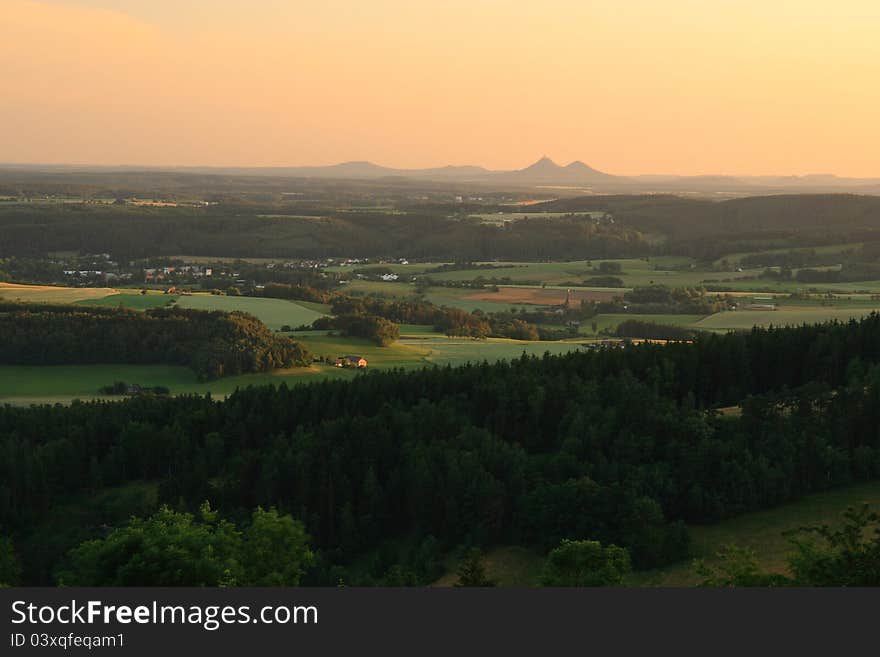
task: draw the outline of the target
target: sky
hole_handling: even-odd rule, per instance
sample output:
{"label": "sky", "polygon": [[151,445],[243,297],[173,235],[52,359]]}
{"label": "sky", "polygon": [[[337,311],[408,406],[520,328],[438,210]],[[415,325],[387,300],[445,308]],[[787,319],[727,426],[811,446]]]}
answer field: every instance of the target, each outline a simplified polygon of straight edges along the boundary
{"label": "sky", "polygon": [[475,163],[497,169],[520,168],[544,154],[563,164],[578,159],[612,174],[833,174],[863,177],[880,176],[880,1],[857,0],[320,0],[0,0],[0,162],[97,164],[289,166],[367,160],[400,168]]}

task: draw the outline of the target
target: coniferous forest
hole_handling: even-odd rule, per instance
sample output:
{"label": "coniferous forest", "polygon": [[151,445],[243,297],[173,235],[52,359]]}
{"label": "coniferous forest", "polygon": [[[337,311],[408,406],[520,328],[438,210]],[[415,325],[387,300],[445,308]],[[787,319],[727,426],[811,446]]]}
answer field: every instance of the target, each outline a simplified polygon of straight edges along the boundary
{"label": "coniferous forest", "polygon": [[[707,523],[797,499],[809,493],[880,477],[880,316],[873,314],[860,321],[698,336],[692,343],[638,345],[508,361],[412,371],[375,371],[350,380],[240,390],[224,401],[192,396],[0,409],[0,528],[20,561],[21,583],[125,583],[125,568],[99,570],[95,565],[116,558],[150,523],[191,524],[204,503],[233,525],[198,530],[207,538],[222,534],[232,556],[258,509],[271,509],[312,552],[298,562],[297,581],[307,584],[420,584],[436,578],[442,555],[457,547],[512,543],[547,552],[564,541],[589,540],[625,548],[636,570],[685,559],[690,541],[686,524]],[[130,499],[126,512],[147,516],[166,504],[164,513],[116,535],[99,526],[57,533],[52,541],[42,541],[38,522],[66,500],[126,486],[147,481],[157,490],[155,499]],[[242,565],[239,583],[278,575],[246,575],[249,565]],[[86,350],[88,332],[76,330],[81,352]],[[59,321],[78,321],[59,311]]]}
{"label": "coniferous forest", "polygon": [[187,365],[203,379],[211,379],[227,375],[271,370],[277,368],[307,365],[310,361],[308,353],[295,341],[274,334],[256,318],[243,312],[211,312],[174,308],[155,308],[142,313],[123,309],[76,306],[29,305],[0,303],[0,364],[50,365],[55,364],[128,363],[132,364],[161,363]]}

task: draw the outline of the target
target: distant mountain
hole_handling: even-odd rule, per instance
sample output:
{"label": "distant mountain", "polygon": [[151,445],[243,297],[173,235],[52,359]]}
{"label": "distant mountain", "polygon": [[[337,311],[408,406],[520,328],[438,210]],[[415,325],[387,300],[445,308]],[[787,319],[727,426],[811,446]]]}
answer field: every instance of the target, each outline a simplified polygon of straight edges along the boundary
{"label": "distant mountain", "polygon": [[519,170],[495,173],[494,177],[499,180],[514,181],[523,183],[557,185],[587,185],[599,181],[611,181],[619,178],[594,169],[579,160],[562,167],[548,157],[544,156],[531,165]]}
{"label": "distant mountain", "polygon": [[514,170],[492,170],[472,165],[411,169],[385,167],[368,161],[353,161],[324,166],[278,167],[145,167],[127,166],[105,167],[60,165],[0,165],[8,169],[26,170],[96,172],[105,171],[146,171],[192,173],[211,175],[235,175],[364,180],[398,179],[515,187],[556,187],[598,194],[621,194],[694,193],[704,195],[764,195],[791,192],[808,193],[830,193],[843,191],[862,194],[880,194],[880,179],[843,178],[830,174],[819,174],[796,176],[665,175],[659,174],[628,176],[617,176],[600,171],[579,160],[563,166],[544,156],[527,167]]}
{"label": "distant mountain", "polygon": [[[229,168],[215,169],[217,173],[248,174],[263,174],[299,177],[352,179],[376,179],[394,177],[466,182],[502,182],[510,184],[583,185],[598,181],[613,181],[619,178],[596,170],[578,160],[562,167],[546,156],[524,169],[494,171],[478,166],[458,166],[450,165],[442,167],[414,169],[390,168],[366,161],[354,161],[325,166],[249,168]],[[199,167],[198,171],[207,173],[208,169]]]}
{"label": "distant mountain", "polygon": [[530,176],[557,175],[564,170],[564,169],[547,156],[544,156],[531,165],[514,173]]}
{"label": "distant mountain", "polygon": [[492,173],[486,169],[476,166],[450,166],[420,169],[402,169],[387,167],[367,161],[351,161],[333,165],[320,166],[250,168],[220,169],[221,173],[239,173],[279,175],[297,177],[356,179],[375,179],[391,177],[397,177],[444,180],[456,179],[484,178]]}
{"label": "distant mountain", "polygon": [[323,173],[326,175],[354,178],[361,178],[380,177],[390,175],[393,170],[367,161],[352,161],[324,167],[303,167],[302,169],[306,171],[313,170],[314,173]]}

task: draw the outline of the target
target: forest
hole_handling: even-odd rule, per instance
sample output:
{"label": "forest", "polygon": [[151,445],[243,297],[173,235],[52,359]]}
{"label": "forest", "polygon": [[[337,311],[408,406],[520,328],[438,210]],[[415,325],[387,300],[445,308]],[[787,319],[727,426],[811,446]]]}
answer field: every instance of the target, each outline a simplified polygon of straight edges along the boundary
{"label": "forest", "polygon": [[140,364],[163,363],[189,366],[204,380],[229,375],[308,365],[311,356],[300,345],[286,337],[274,334],[256,318],[243,312],[204,311],[175,308],[154,308],[142,313],[120,308],[0,303],[0,364],[35,365],[116,363]]}
{"label": "forest", "polygon": [[[880,215],[880,197],[840,194],[805,194],[751,197],[719,201],[692,199],[669,195],[591,196],[547,200],[530,206],[528,218],[495,224],[478,219],[510,208],[487,199],[480,203],[452,203],[450,198],[416,202],[399,190],[391,192],[395,209],[367,208],[354,212],[339,208],[339,198],[357,204],[358,188],[352,180],[330,195],[318,181],[299,181],[314,199],[310,203],[292,205],[277,193],[248,200],[218,197],[217,201],[166,207],[95,203],[19,204],[0,205],[0,257],[41,257],[51,252],[112,253],[124,258],[164,257],[183,254],[206,256],[298,258],[407,256],[411,259],[464,261],[519,260],[528,261],[634,257],[675,254],[710,262],[731,253],[777,249],[803,252],[794,261],[809,264],[822,261],[802,254],[819,245],[863,242],[875,245],[880,239],[876,226]],[[604,212],[614,223],[594,221],[583,212]]]}
{"label": "forest", "polygon": [[[690,545],[687,524],[708,523],[850,483],[880,478],[880,314],[859,321],[697,336],[689,343],[635,345],[456,367],[376,371],[348,380],[328,380],[301,386],[240,389],[224,401],[195,396],[0,409],[0,530],[18,561],[21,583],[123,582],[124,564],[93,578],[86,571],[102,560],[125,556],[125,514],[121,513],[112,543],[102,526],[53,533],[52,541],[44,541],[38,522],[71,497],[120,491],[139,482],[154,482],[155,499],[137,493],[124,504],[130,514],[152,517],[142,523],[190,524],[206,502],[244,538],[258,508],[275,510],[287,525],[301,523],[315,559],[303,557],[301,584],[424,584],[436,577],[444,554],[461,546],[522,545],[546,552],[572,541],[593,541],[623,549],[635,570],[686,559]],[[197,530],[209,540],[214,525]]]}
{"label": "forest", "polygon": [[106,252],[128,257],[169,256],[183,253],[206,256],[224,255],[234,257],[321,258],[331,254],[364,257],[402,253],[414,258],[474,259],[479,260],[499,258],[535,260],[553,258],[611,257],[647,253],[650,247],[640,232],[630,227],[597,225],[579,218],[536,218],[501,226],[489,225],[463,217],[429,213],[416,208],[402,214],[382,212],[338,213],[293,221],[273,207],[244,209],[231,206],[145,208],[141,207],[63,204],[39,207],[19,206],[0,207],[0,230],[5,238],[0,243],[0,256],[34,256],[56,251]]}

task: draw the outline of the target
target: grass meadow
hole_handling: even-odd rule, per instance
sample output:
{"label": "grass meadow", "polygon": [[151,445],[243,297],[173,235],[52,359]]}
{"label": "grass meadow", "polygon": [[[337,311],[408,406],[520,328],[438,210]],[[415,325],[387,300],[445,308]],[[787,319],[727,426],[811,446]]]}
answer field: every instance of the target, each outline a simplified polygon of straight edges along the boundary
{"label": "grass meadow", "polygon": [[[199,381],[194,372],[187,367],[159,364],[153,365],[102,364],[96,365],[0,366],[0,404],[68,403],[75,399],[85,400],[102,398],[99,389],[118,380],[148,386],[166,386],[174,394],[210,394],[221,397],[249,385],[282,384],[294,385],[329,378],[352,378],[360,372],[315,362],[311,367],[286,369],[269,372],[226,377],[208,382]],[[370,369],[411,369],[435,365],[459,365],[463,363],[517,358],[523,354],[563,353],[580,348],[580,342],[524,342],[500,339],[476,340],[445,337],[435,333],[431,327],[408,327],[406,337],[387,347],[380,347],[365,339],[342,337],[318,331],[294,332],[289,336],[305,345],[315,357],[333,359],[342,355],[358,355],[367,359]]]}
{"label": "grass meadow", "polygon": [[[691,559],[658,569],[633,573],[627,583],[631,586],[689,587],[698,585],[701,579],[694,569],[694,560],[700,559],[710,566],[718,561],[717,553],[728,545],[752,548],[762,569],[781,574],[787,573],[787,557],[791,551],[790,544],[784,533],[806,525],[823,524],[834,526],[840,523],[840,514],[848,507],[868,503],[875,509],[880,509],[880,482],[872,482],[814,494],[801,500],[771,509],[745,514],[729,520],[709,525],[697,525],[689,527],[692,539]],[[518,546],[498,546],[487,551],[484,560],[487,575],[502,586],[539,586],[544,555]],[[436,582],[434,586],[451,586],[455,583],[457,562],[449,561],[447,573]]]}
{"label": "grass meadow", "polygon": [[276,331],[285,325],[296,327],[304,324],[308,325],[326,313],[319,312],[312,307],[307,307],[297,302],[280,299],[275,299],[252,297],[235,297],[206,294],[196,294],[179,297],[177,303],[178,307],[202,310],[243,311],[255,316],[270,328]]}
{"label": "grass meadow", "polygon": [[123,292],[103,297],[82,300],[77,302],[78,305],[84,305],[108,307],[120,307],[138,310],[146,310],[151,308],[162,307],[172,304],[179,298],[175,295],[168,295],[160,293],[150,292],[147,294]]}

